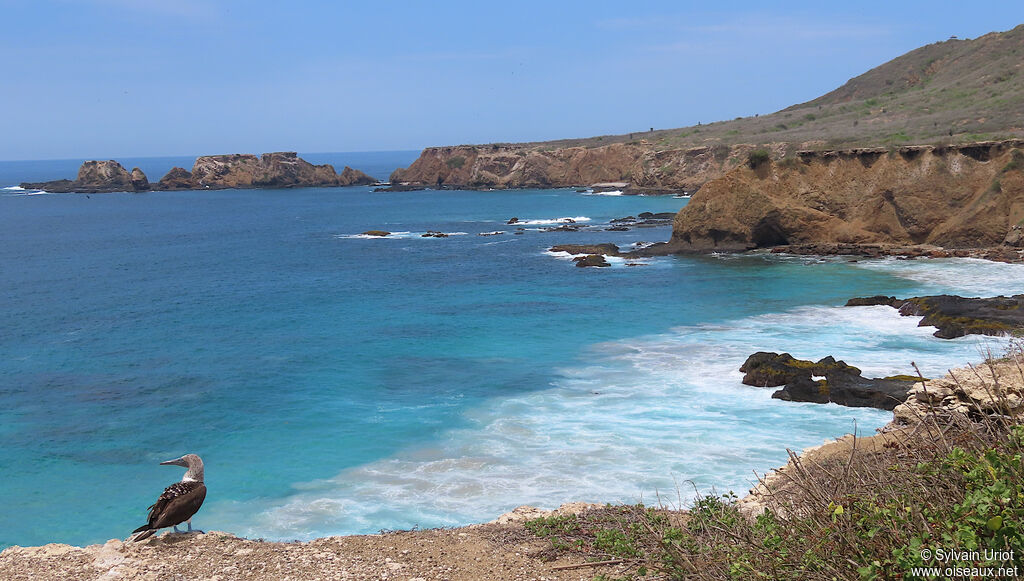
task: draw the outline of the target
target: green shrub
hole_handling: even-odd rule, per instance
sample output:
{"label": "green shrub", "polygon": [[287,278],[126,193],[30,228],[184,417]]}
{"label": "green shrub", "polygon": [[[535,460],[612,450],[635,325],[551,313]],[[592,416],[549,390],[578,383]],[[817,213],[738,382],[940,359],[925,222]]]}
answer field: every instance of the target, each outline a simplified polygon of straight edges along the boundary
{"label": "green shrub", "polygon": [[756,169],[762,165],[770,161],[771,157],[771,153],[767,150],[763,149],[757,149],[749,153],[747,163],[751,169]]}
{"label": "green shrub", "polygon": [[[698,496],[686,514],[639,506],[610,507],[575,517],[540,518],[527,524],[528,529],[552,538],[554,550],[572,552],[590,560],[621,558],[639,573],[654,568],[666,580],[795,580],[812,579],[863,580],[912,579],[914,567],[994,568],[1020,566],[1024,550],[1024,427],[1013,422],[1020,418],[992,415],[977,418],[968,425],[940,422],[937,416],[924,419],[918,429],[869,450],[834,456],[812,463],[795,457],[764,499],[766,508],[755,516],[742,513],[735,494]],[[1016,353],[1017,362],[1024,361],[1024,353]],[[930,578],[945,578],[941,571]]]}
{"label": "green shrub", "polygon": [[1016,148],[1011,151],[1011,161],[1009,162],[1001,169],[1001,173],[1006,173],[1012,171],[1018,171],[1024,168],[1024,151]]}

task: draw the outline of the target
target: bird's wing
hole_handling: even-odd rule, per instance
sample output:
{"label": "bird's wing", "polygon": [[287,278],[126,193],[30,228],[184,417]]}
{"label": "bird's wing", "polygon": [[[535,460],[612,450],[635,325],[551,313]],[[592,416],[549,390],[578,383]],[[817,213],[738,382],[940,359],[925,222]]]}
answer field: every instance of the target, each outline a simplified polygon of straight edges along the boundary
{"label": "bird's wing", "polygon": [[180,482],[167,487],[153,506],[149,514],[149,528],[157,529],[177,525],[191,518],[200,508],[205,498],[206,488],[202,482]]}

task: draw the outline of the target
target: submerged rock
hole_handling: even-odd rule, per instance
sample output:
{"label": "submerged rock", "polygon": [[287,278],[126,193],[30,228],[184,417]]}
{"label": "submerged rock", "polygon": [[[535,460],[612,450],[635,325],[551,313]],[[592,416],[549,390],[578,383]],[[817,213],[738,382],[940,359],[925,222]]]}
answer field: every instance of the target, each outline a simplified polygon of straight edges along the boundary
{"label": "submerged rock", "polygon": [[426,189],[426,187],[406,184],[392,184],[390,185],[382,186],[374,189],[373,192],[398,192],[421,191]]}
{"label": "submerged rock", "polygon": [[615,256],[620,256],[620,250],[617,245],[609,243],[603,243],[599,244],[566,244],[556,245],[548,249],[552,252],[564,252],[575,255],[586,254],[591,254]]}
{"label": "submerged rock", "polygon": [[773,399],[819,403],[834,403],[851,407],[868,407],[891,410],[903,402],[916,379],[911,377],[864,378],[859,369],[829,356],[815,362],[797,359],[786,353],[758,352],[751,355],[739,369],[745,373],[742,383],[758,387],[784,387],[772,394]]}
{"label": "submerged rock", "polygon": [[384,237],[388,236],[392,233],[388,231],[378,230],[369,230],[362,233],[362,235],[372,236],[379,237]]}
{"label": "submerged rock", "polygon": [[577,267],[608,267],[611,265],[607,261],[604,255],[598,254],[590,254],[588,255],[582,255],[575,257],[572,259],[576,264]]}

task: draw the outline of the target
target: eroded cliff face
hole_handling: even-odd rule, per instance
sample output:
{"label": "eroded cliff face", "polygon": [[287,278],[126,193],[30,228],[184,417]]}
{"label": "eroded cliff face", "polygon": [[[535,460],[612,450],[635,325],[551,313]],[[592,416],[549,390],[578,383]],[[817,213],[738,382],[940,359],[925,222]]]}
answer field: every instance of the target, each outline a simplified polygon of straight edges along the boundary
{"label": "eroded cliff face", "polygon": [[791,244],[926,244],[952,248],[977,248],[1021,244],[1020,228],[1024,220],[1024,141],[1017,140],[950,147],[912,146],[891,151],[878,149],[799,153],[797,157],[778,162],[769,160],[751,168],[747,163],[704,185],[676,216],[667,250],[682,252],[737,251]]}
{"label": "eroded cliff face", "polygon": [[[574,147],[551,149],[512,145],[438,147],[425,149],[420,156],[409,168],[396,170],[391,177],[392,183],[433,187],[488,188],[562,187],[581,186],[605,182],[627,182],[631,191],[660,193],[694,191],[707,181],[714,179],[745,162],[747,155],[756,146],[744,144],[731,146],[707,146],[676,149],[657,150],[643,140],[637,142],[613,144],[597,148]],[[781,158],[791,145],[780,143],[769,146],[773,155]]]}

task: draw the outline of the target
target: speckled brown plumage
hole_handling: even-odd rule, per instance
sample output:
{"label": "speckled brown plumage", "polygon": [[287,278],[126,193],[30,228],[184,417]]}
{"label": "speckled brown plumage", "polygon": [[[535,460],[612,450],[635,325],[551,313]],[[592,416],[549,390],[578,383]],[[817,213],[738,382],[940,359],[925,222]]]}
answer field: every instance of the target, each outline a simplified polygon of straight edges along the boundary
{"label": "speckled brown plumage", "polygon": [[139,541],[149,537],[159,529],[167,527],[175,526],[190,519],[200,508],[206,496],[206,486],[200,482],[179,482],[167,487],[154,504],[150,508],[148,523],[137,529],[132,533],[145,532],[134,540]]}

